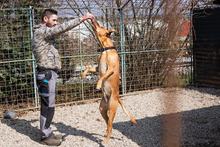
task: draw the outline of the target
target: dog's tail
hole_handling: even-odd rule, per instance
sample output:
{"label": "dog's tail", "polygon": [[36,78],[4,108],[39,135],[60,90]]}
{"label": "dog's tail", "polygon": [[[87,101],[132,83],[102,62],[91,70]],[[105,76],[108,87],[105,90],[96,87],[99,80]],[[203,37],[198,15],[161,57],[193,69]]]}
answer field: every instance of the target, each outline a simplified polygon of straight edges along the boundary
{"label": "dog's tail", "polygon": [[122,108],[127,115],[134,124],[138,125],[136,121],[134,119],[128,112],[126,109],[124,104],[120,98],[119,97],[119,102]]}

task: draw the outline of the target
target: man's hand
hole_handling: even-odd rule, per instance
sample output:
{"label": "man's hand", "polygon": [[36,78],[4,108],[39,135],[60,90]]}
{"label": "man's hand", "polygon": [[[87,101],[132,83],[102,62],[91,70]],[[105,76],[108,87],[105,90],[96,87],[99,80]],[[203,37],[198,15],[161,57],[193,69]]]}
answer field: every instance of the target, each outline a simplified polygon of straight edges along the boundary
{"label": "man's hand", "polygon": [[81,19],[81,21],[86,21],[84,20],[90,19],[93,23],[95,20],[95,19],[94,15],[90,13],[87,13],[79,19]]}

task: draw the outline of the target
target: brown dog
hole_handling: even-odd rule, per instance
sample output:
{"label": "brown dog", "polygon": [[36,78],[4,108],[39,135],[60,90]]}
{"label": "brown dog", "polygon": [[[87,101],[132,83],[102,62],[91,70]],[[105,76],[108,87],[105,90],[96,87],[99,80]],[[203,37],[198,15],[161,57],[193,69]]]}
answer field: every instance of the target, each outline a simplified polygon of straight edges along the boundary
{"label": "brown dog", "polygon": [[112,125],[118,105],[118,101],[120,103],[125,113],[127,114],[131,121],[137,125],[137,123],[128,112],[125,108],[125,107],[122,101],[120,100],[119,95],[119,57],[112,42],[110,38],[110,34],[115,31],[114,29],[108,30],[107,31],[104,27],[100,27],[97,22],[93,22],[93,31],[94,31],[99,42],[102,48],[102,52],[98,59],[98,67],[90,67],[86,68],[82,75],[82,79],[84,79],[88,71],[89,72],[99,72],[100,76],[100,77],[97,84],[97,89],[101,89],[102,88],[103,93],[103,97],[101,101],[99,109],[102,116],[106,122],[107,126],[107,130],[105,136],[107,137],[104,141],[105,144],[109,141],[111,132],[112,130]]}

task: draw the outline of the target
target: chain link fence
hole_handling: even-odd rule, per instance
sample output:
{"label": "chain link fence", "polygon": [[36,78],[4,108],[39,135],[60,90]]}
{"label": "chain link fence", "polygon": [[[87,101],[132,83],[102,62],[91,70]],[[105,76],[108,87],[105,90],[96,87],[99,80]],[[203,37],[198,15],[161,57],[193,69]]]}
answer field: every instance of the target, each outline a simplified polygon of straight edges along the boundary
{"label": "chain link fence", "polygon": [[[178,80],[179,86],[184,86],[190,83],[192,74],[190,40],[189,36],[179,34],[180,29],[175,31],[176,35],[172,41],[166,40],[170,37],[170,33],[168,22],[162,21],[159,15],[150,18],[138,17],[136,19],[131,19],[131,8],[108,8],[96,7],[88,9],[88,8],[73,9],[67,8],[63,9],[57,8],[58,12],[58,19],[59,23],[75,18],[89,11],[94,14],[99,24],[107,29],[113,28],[117,31],[110,36],[120,57],[120,94],[123,95],[132,92],[158,88],[166,86],[166,79],[170,72],[175,73],[174,80]],[[19,110],[39,108],[39,98],[35,81],[35,64],[31,47],[32,27],[36,24],[41,23],[41,16],[43,9],[30,8],[24,9],[6,9],[0,10],[1,15],[0,32],[1,41],[0,46],[0,113],[7,109]],[[58,74],[56,104],[63,104],[99,98],[103,97],[101,91],[96,90],[96,86],[99,76],[93,73],[88,74],[84,81],[81,78],[81,74],[87,66],[97,66],[98,55],[101,54],[96,51],[100,48],[88,22],[85,22],[73,29],[61,35],[56,37],[56,45],[62,58],[62,69]],[[141,8],[143,12],[150,11],[150,8]],[[189,22],[189,18],[184,18],[183,22]]]}

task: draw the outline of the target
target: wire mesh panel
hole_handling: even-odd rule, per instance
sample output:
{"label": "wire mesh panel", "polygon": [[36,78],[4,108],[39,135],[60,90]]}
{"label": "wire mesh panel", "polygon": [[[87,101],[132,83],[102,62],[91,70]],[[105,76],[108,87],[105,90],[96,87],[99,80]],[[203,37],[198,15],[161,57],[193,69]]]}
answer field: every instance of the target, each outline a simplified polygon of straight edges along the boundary
{"label": "wire mesh panel", "polygon": [[[175,80],[179,80],[180,85],[185,85],[189,83],[191,70],[190,66],[191,58],[189,44],[189,37],[180,35],[180,25],[190,20],[182,16],[178,23],[173,19],[171,20],[163,15],[163,9],[143,7],[137,7],[135,10],[136,3],[131,7],[130,3],[127,7],[103,7],[100,5],[95,5],[91,2],[88,7],[81,7],[75,4],[71,1],[72,7],[65,2],[54,9],[58,10],[58,24],[81,16],[88,12],[94,14],[97,22],[107,29],[113,29],[117,30],[110,37],[120,57],[120,84],[119,93],[124,94],[130,92],[139,91],[166,86],[167,78],[170,72],[175,73]],[[19,107],[24,108],[38,107],[38,94],[34,84],[35,67],[32,56],[31,41],[31,19],[34,18],[33,25],[42,24],[41,15],[45,8],[36,8],[30,11],[30,9],[6,10],[1,10],[2,14],[0,18],[5,21],[1,25],[1,34],[0,69],[0,95],[1,109],[8,109],[12,104],[16,110]],[[55,36],[56,46],[61,56],[62,68],[58,73],[56,104],[61,104],[78,101],[99,98],[103,96],[101,90],[96,90],[96,85],[99,78],[99,74],[89,72],[84,80],[81,79],[82,72],[88,67],[97,67],[100,46],[92,30],[90,21],[85,21],[78,26],[67,32]]]}
{"label": "wire mesh panel", "polygon": [[[131,12],[129,8],[124,8],[122,13],[123,17],[123,21],[124,35],[125,44],[124,43],[125,49],[121,54],[125,54],[124,69],[126,80],[126,92],[138,91],[157,88],[166,86],[167,77],[171,71],[175,76],[175,80],[178,80],[179,85],[175,86],[182,86],[186,85],[190,83],[191,71],[191,58],[189,38],[188,36],[190,28],[188,25],[185,29],[181,29],[183,25],[188,24],[189,20],[183,16],[179,16],[179,18],[167,18],[167,15],[164,14],[163,9],[157,7],[153,8],[140,7],[137,9],[133,9],[134,12]],[[136,11],[137,16],[131,15]]]}
{"label": "wire mesh panel", "polygon": [[34,80],[34,76],[32,68],[33,67],[32,52],[31,46],[30,15],[30,9],[5,9],[0,11],[1,15],[0,16],[1,21],[0,24],[0,41],[1,39],[0,48],[1,48],[0,53],[0,111],[3,111],[5,109],[21,109],[35,107],[35,101]]}
{"label": "wire mesh panel", "polygon": [[[175,73],[175,78],[172,80],[176,80],[179,85],[174,85],[177,86],[185,86],[191,82],[190,80],[191,75],[190,56],[188,55],[185,57],[185,50],[176,49],[172,49],[170,50],[150,50],[145,52],[127,53],[126,54],[126,91],[129,92],[140,91],[157,88],[166,87],[168,75],[169,75],[169,72],[173,72],[174,75]],[[173,56],[177,56],[174,59]]]}

